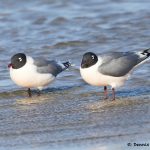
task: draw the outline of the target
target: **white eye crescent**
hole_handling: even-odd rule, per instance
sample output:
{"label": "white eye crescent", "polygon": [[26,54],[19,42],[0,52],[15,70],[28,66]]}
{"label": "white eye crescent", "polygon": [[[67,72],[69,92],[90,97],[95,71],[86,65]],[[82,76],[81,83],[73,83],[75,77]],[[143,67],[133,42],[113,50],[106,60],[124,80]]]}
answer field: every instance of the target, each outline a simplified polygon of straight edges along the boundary
{"label": "white eye crescent", "polygon": [[95,59],[94,55],[90,56],[93,58],[91,59]]}
{"label": "white eye crescent", "polygon": [[23,61],[22,60],[21,56],[19,59],[18,57],[19,61]]}

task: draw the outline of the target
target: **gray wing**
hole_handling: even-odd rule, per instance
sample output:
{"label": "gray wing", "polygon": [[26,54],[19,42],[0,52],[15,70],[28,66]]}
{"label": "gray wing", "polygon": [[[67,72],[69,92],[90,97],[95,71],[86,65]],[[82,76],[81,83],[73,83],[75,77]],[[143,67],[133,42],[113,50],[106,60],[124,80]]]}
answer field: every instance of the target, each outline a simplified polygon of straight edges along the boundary
{"label": "gray wing", "polygon": [[50,73],[55,76],[56,76],[65,69],[59,64],[55,61],[54,60],[50,61],[45,60],[40,58],[39,59],[37,58],[35,59],[34,60],[34,65],[38,66],[37,67],[37,72],[45,74],[43,73]]}
{"label": "gray wing", "polygon": [[110,52],[112,53],[107,53],[103,55],[100,56],[103,60],[102,64],[99,66],[98,70],[103,74],[116,77],[120,77],[125,75],[130,72],[133,68],[145,59],[144,56],[142,59],[137,53],[133,52]]}

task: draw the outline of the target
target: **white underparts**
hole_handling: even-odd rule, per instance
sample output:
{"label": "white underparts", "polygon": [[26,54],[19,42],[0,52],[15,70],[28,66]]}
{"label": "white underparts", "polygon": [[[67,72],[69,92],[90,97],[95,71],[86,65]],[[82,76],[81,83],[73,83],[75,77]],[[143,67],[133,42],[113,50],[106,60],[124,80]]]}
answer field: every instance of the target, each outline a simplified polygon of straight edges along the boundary
{"label": "white underparts", "polygon": [[36,71],[37,69],[35,65],[33,65],[33,60],[32,58],[28,56],[27,59],[27,63],[22,67],[18,69],[16,69],[10,68],[10,75],[12,80],[18,85],[23,87],[32,88],[39,88],[40,90],[44,87],[48,85],[50,83],[55,79],[55,78],[56,77],[51,74],[43,74],[39,73]]}
{"label": "white underparts", "polygon": [[95,65],[94,65],[88,68],[80,68],[80,72],[83,79],[88,83],[92,85],[99,86],[105,86],[109,85],[113,87],[111,88],[114,88],[122,86],[124,84],[125,80],[127,80],[129,75],[127,75],[120,77],[115,77],[101,74],[98,70],[98,66],[100,66],[102,61],[101,62],[100,57],[98,61]]}

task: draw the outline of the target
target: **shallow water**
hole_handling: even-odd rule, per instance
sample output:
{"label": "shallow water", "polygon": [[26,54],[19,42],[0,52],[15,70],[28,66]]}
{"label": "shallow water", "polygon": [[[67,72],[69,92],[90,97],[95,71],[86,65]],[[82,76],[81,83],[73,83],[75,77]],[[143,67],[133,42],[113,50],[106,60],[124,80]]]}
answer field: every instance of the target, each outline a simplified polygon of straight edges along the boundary
{"label": "shallow water", "polygon": [[[125,86],[117,90],[117,100],[113,102],[110,100],[103,100],[103,88],[93,87],[84,83],[80,76],[78,68],[83,54],[88,51],[92,51],[98,53],[109,51],[131,51],[144,49],[149,47],[150,35],[149,24],[150,26],[150,2],[147,0],[140,1],[118,0],[88,0],[84,1],[74,0],[39,0],[35,1],[3,0],[0,3],[0,54],[1,58],[0,63],[0,140],[0,149],[14,149],[21,150],[33,149],[38,150],[42,149],[63,150],[78,150],[82,149],[87,150],[131,149],[126,143],[142,142],[150,142],[150,76],[149,74],[150,62],[148,62],[135,71],[131,77],[131,79],[126,82]],[[42,56],[51,59],[55,58],[58,60],[71,60],[76,66],[59,75],[55,82],[42,91],[42,95],[38,97],[35,90],[33,90],[33,98],[28,98],[25,89],[18,87],[10,80],[7,67],[11,56],[18,52],[24,52],[32,56]],[[146,146],[141,149],[148,149]],[[132,146],[132,150],[137,148]]]}

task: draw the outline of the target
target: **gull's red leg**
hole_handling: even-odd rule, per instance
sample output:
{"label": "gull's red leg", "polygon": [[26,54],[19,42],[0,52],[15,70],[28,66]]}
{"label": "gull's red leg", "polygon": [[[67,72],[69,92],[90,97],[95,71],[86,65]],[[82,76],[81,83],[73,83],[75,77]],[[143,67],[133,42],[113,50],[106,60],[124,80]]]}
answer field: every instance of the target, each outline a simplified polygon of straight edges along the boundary
{"label": "gull's red leg", "polygon": [[39,89],[37,95],[40,96],[41,95],[41,91]]}
{"label": "gull's red leg", "polygon": [[31,97],[32,97],[31,90],[32,89],[28,88],[28,96]]}
{"label": "gull's red leg", "polygon": [[104,96],[106,100],[108,97],[108,95],[107,86],[104,86]]}
{"label": "gull's red leg", "polygon": [[112,88],[112,92],[113,100],[115,100],[115,90],[116,89]]}

